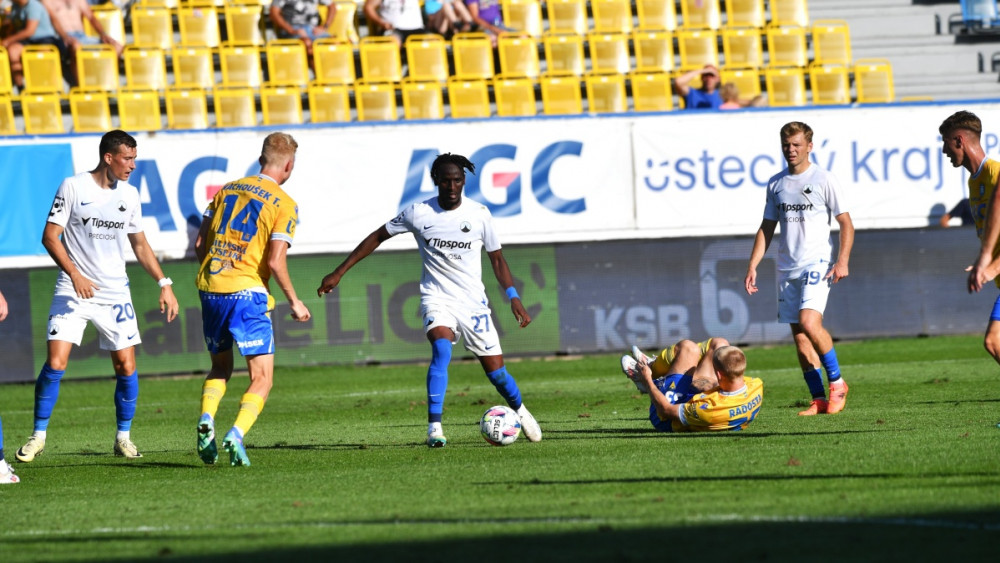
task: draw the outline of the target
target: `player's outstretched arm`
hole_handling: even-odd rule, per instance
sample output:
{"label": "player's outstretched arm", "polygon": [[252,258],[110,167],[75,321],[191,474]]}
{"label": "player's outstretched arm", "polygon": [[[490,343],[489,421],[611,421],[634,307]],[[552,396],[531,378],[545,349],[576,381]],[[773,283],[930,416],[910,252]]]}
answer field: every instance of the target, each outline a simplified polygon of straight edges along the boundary
{"label": "player's outstretched arm", "polygon": [[513,277],[509,269],[509,267],[502,253],[502,250],[499,249],[488,253],[495,276],[500,285],[507,290],[511,303],[511,310],[520,327],[526,327],[532,320],[529,313],[525,309],[521,300],[514,287]]}
{"label": "player's outstretched arm", "polygon": [[747,274],[745,280],[745,289],[750,296],[758,291],[756,283],[757,272],[756,271],[757,267],[763,258],[771,242],[777,223],[773,220],[763,219],[761,224],[755,236],[754,243],[749,261]]}
{"label": "player's outstretched arm", "polygon": [[[133,251],[139,263],[150,276],[158,282],[165,277],[157,260],[143,232],[128,234]],[[167,316],[167,321],[170,322],[178,316],[179,306],[171,285],[163,285],[160,290],[159,303],[161,313],[165,312]]]}
{"label": "player's outstretched arm", "polygon": [[42,243],[59,268],[63,270],[71,279],[76,295],[82,299],[89,299],[100,289],[94,282],[83,275],[70,258],[61,239],[64,228],[56,223],[47,222],[43,232]]}
{"label": "player's outstretched arm", "polygon": [[283,240],[272,239],[269,243],[269,252],[268,263],[273,277],[284,294],[290,305],[292,318],[297,321],[302,322],[308,321],[311,317],[311,313],[302,301],[298,298],[290,277],[287,265],[287,251],[289,244]]}
{"label": "player's outstretched arm", "polygon": [[384,224],[381,227],[370,234],[361,242],[335,270],[323,278],[317,292],[320,297],[336,288],[343,276],[356,264],[369,255],[385,241],[392,237]]}

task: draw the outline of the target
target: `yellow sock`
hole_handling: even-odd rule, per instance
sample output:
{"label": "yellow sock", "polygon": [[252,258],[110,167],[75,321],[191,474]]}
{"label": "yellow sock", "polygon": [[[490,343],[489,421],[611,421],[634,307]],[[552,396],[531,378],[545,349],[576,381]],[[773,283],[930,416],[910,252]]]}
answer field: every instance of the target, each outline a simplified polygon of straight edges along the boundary
{"label": "yellow sock", "polygon": [[207,413],[214,419],[216,415],[219,405],[226,391],[226,381],[221,379],[206,379],[203,385],[201,403],[201,411],[203,414]]}
{"label": "yellow sock", "polygon": [[263,397],[253,393],[248,392],[243,395],[241,399],[240,409],[233,425],[245,436],[257,419],[264,406],[264,401]]}
{"label": "yellow sock", "polygon": [[[662,377],[670,373],[670,365],[673,361],[676,355],[676,345],[663,349],[650,365],[651,370],[654,378]],[[701,352],[701,358],[708,351],[711,345],[712,339],[710,338],[697,344]]]}

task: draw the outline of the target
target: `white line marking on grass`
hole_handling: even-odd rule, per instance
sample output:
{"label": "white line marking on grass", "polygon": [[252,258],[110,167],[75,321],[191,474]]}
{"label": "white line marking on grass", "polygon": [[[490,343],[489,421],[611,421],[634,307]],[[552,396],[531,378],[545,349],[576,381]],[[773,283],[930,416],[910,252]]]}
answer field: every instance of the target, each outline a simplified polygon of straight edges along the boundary
{"label": "white line marking on grass", "polygon": [[856,524],[913,527],[922,528],[939,528],[973,530],[996,531],[1000,530],[1000,523],[990,523],[946,520],[925,518],[888,517],[882,518],[872,518],[804,516],[763,516],[732,514],[723,515],[708,515],[692,519],[696,521],[735,522],[796,523],[839,524]]}

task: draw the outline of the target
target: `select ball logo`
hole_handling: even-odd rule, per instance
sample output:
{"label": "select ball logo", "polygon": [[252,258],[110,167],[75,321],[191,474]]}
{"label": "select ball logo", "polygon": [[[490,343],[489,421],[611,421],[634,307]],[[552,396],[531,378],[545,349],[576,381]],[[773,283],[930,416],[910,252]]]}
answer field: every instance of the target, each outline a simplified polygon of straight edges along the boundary
{"label": "select ball logo", "polygon": [[488,443],[497,446],[507,446],[517,440],[521,430],[520,420],[516,412],[505,406],[494,406],[487,410],[482,417],[480,423],[481,434]]}

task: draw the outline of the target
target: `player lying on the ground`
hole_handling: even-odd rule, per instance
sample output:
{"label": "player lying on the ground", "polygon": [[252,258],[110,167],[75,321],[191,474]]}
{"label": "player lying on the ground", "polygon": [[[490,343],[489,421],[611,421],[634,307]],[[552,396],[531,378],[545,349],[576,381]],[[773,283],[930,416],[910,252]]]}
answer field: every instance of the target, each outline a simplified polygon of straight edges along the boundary
{"label": "player lying on the ground", "polygon": [[[633,345],[633,356],[626,355],[621,358],[621,365],[624,372],[640,391],[650,396],[650,421],[658,431],[667,432],[744,430],[759,412],[763,395],[763,384],[760,379],[745,377],[746,357],[740,348],[732,346],[723,338],[714,338],[700,344],[684,339],[655,358],[650,358]],[[659,376],[655,380],[652,365],[656,368]]]}

